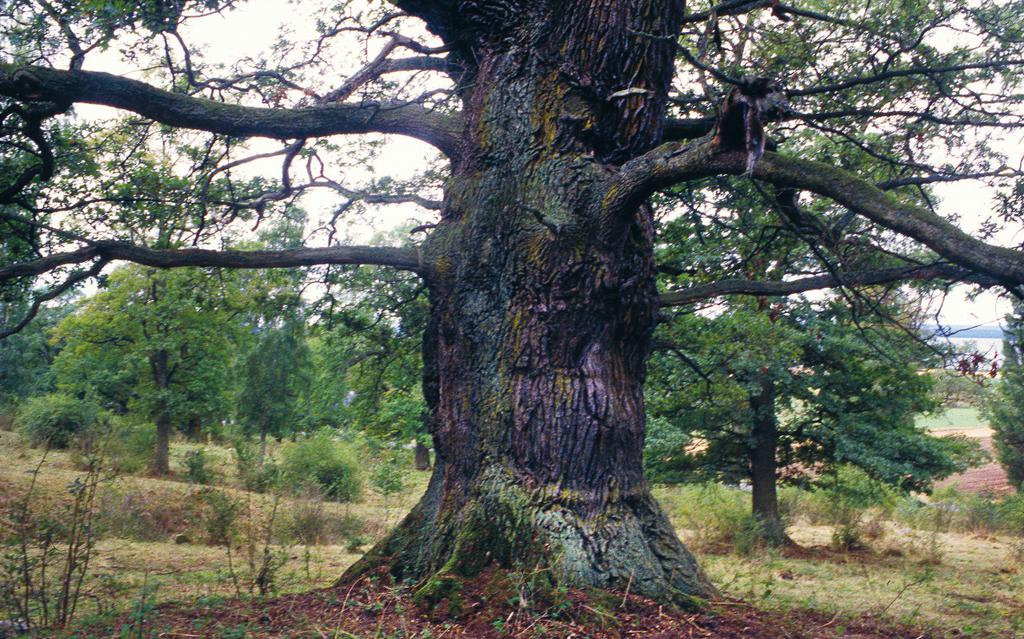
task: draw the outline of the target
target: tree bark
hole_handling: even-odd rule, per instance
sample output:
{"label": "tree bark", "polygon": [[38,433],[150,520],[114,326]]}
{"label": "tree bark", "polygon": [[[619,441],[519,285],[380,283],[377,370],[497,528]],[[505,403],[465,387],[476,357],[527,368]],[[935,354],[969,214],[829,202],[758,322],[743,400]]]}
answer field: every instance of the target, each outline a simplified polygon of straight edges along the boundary
{"label": "tree bark", "polygon": [[784,545],[789,542],[778,508],[777,481],[777,462],[776,457],[779,437],[776,413],[776,386],[768,373],[761,375],[759,393],[750,397],[750,405],[753,413],[752,426],[752,446],[750,450],[750,473],[752,488],[752,513],[762,526],[761,535],[765,542],[774,546]]}
{"label": "tree bark", "polygon": [[202,420],[198,415],[193,415],[188,420],[185,427],[185,435],[189,441],[197,442],[201,441],[202,433]]}
{"label": "tree bark", "polygon": [[[425,395],[431,411],[436,467],[425,496],[395,532],[349,572],[350,577],[383,562],[399,577],[418,579],[427,598],[444,591],[449,580],[476,575],[489,565],[547,575],[552,583],[622,589],[682,603],[714,592],[650,493],[641,468],[645,421],[642,387],[658,305],[654,276],[652,213],[641,204],[615,220],[602,217],[601,197],[616,162],[658,143],[673,50],[657,33],[674,32],[682,6],[672,2],[607,3],[594,0],[565,3],[556,12],[502,17],[516,37],[486,38],[473,44],[474,81],[463,89],[467,116],[466,142],[447,188],[442,221],[422,247],[433,309],[425,343]],[[472,34],[476,21],[458,31]],[[486,13],[467,18],[486,22]]]}
{"label": "tree bark", "polygon": [[166,412],[161,412],[156,419],[157,436],[153,462],[152,473],[157,476],[165,476],[170,474],[169,455],[169,446],[173,427],[170,419]]}
{"label": "tree bark", "polygon": [[157,436],[153,462],[152,473],[157,476],[170,475],[169,456],[169,447],[173,428],[167,403],[165,392],[170,384],[169,357],[167,350],[159,350],[149,357],[152,376],[157,393],[157,405],[155,409],[155,419],[157,430]]}
{"label": "tree bark", "polygon": [[418,440],[415,444],[414,455],[414,468],[420,471],[429,470],[431,467],[429,449],[420,442]]}

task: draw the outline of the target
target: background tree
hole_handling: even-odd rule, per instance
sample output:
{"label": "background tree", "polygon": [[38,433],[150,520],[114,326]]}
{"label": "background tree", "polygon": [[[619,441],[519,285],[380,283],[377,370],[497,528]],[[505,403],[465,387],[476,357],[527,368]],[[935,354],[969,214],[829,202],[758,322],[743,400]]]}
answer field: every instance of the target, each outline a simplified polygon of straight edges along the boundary
{"label": "background tree", "polygon": [[[240,371],[236,392],[237,417],[245,435],[258,435],[260,441],[259,456],[261,462],[266,451],[266,437],[270,435],[278,438],[301,430],[310,423],[305,410],[299,410],[299,402],[311,395],[310,385],[314,378],[307,332],[305,303],[300,294],[304,274],[301,270],[256,271],[231,273],[229,288],[237,292],[233,319],[239,326],[239,350],[234,364]],[[301,209],[290,208],[281,219],[267,225],[260,231],[257,241],[243,243],[239,246],[248,250],[286,249],[300,246],[306,215]]]}
{"label": "background tree", "polygon": [[1011,484],[1020,490],[1024,483],[1024,317],[1019,303],[1014,313],[1006,318],[1004,329],[1003,359],[996,391],[990,397],[985,411],[993,429],[993,443],[1000,463],[1006,472]]}
{"label": "background tree", "polygon": [[[846,264],[864,273],[901,269],[899,255],[910,256],[912,248],[825,204],[802,210],[787,192],[725,178],[667,192],[660,199],[660,237],[666,241],[656,250],[662,288],[678,291],[662,297],[669,303],[662,316],[646,395],[655,432],[645,454],[649,471],[661,481],[699,478],[731,482],[750,481],[754,515],[761,521],[763,537],[771,544],[788,543],[778,509],[777,482],[809,483],[849,463],[902,490],[927,490],[933,481],[962,468],[974,458],[963,442],[939,441],[914,425],[914,416],[934,408],[930,388],[932,377],[919,375],[920,370],[939,367],[952,356],[924,343],[923,327],[933,286],[918,286],[914,291],[898,285],[861,286],[815,302],[803,297],[728,297],[703,309],[706,292],[731,292],[724,284],[749,282],[762,275],[781,281],[787,274]],[[828,216],[843,216],[844,236],[829,231]]]}
{"label": "background tree", "polygon": [[[0,268],[0,281],[46,275],[50,292],[97,273],[112,259],[153,266],[309,267],[320,277],[343,264],[387,265],[418,274],[429,290],[430,312],[424,336],[424,393],[438,462],[429,489],[412,513],[350,575],[386,563],[395,575],[422,583],[428,599],[492,563],[506,568],[547,566],[554,582],[623,588],[662,599],[684,600],[713,591],[652,497],[642,472],[645,366],[660,305],[730,292],[768,295],[932,276],[1002,286],[1019,294],[1024,275],[1022,251],[999,244],[990,231],[1020,221],[1017,165],[999,154],[998,137],[1020,123],[1021,14],[1019,2],[979,6],[965,1],[892,4],[822,0],[798,7],[759,2],[685,6],[680,0],[609,1],[405,0],[364,5],[290,4],[289,23],[308,9],[312,38],[303,46],[281,37],[267,55],[220,66],[189,44],[194,20],[241,3],[185,2],[162,8],[86,3],[61,4],[16,0],[3,6],[0,75],[5,150],[22,170],[7,176],[0,203],[18,207],[12,223],[40,231],[34,256]],[[835,259],[776,278],[721,281],[659,299],[655,276],[655,225],[648,199],[659,190],[685,183],[713,198],[702,179],[743,175],[720,183],[721,190],[752,181],[778,196],[791,223],[848,249]],[[357,203],[413,203],[437,214],[416,249],[339,245],[338,220]],[[340,177],[376,151],[324,138],[378,133],[404,135],[434,146],[448,164],[408,182]],[[304,248],[272,251],[222,251],[231,235],[285,213],[289,204],[315,188],[336,194],[340,205],[310,225]],[[936,213],[923,184],[974,179],[1003,189],[1002,204],[975,238]],[[76,103],[98,103],[130,114],[73,141],[96,161],[68,163],[54,132]],[[145,82],[85,69],[98,50],[124,51],[123,63],[150,70]],[[856,239],[907,237],[892,254],[896,265],[860,264]],[[275,178],[255,177],[245,170],[276,157]],[[274,149],[244,142],[254,136],[283,141]],[[173,159],[151,171],[155,150]]]}
{"label": "background tree", "polygon": [[[325,299],[320,302],[322,343],[329,353],[325,374],[337,379],[324,379],[324,387],[316,392],[338,410],[339,402],[344,410],[336,419],[337,425],[360,430],[377,441],[408,443],[415,439],[417,465],[422,471],[429,467],[427,409],[420,386],[423,370],[421,352],[422,336],[429,313],[423,288],[417,280],[404,274],[365,267],[339,273],[331,286],[346,293],[344,299]],[[339,363],[344,372],[337,370]]]}
{"label": "background tree", "polygon": [[[763,309],[739,300],[715,317],[690,316],[664,332],[664,347],[656,351],[647,388],[650,411],[657,435],[646,453],[649,471],[655,479],[674,481],[699,479],[737,483],[748,480],[752,488],[753,513],[762,523],[764,540],[777,544],[788,542],[778,508],[777,485],[784,483],[807,485],[823,481],[844,465],[857,466],[869,476],[902,491],[928,491],[935,481],[965,469],[979,454],[963,440],[932,437],[914,418],[936,407],[931,390],[932,376],[920,374],[937,360],[916,338],[886,325],[853,324],[842,304]],[[685,345],[668,345],[674,336],[690,337]],[[673,438],[671,430],[684,434]]]}
{"label": "background tree", "polygon": [[[70,303],[63,307],[42,309],[37,319],[22,331],[0,342],[0,413],[13,409],[20,401],[32,396],[46,392],[52,388],[52,380],[48,370],[57,351],[50,343],[48,333],[72,307]],[[0,311],[9,317],[23,314],[25,310],[24,305],[11,307],[5,306],[0,307]]]}
{"label": "background tree", "polygon": [[169,474],[169,443],[175,425],[182,429],[194,419],[219,420],[230,415],[228,379],[230,339],[234,327],[228,319],[230,312],[217,288],[215,274],[197,269],[166,271],[128,265],[115,271],[108,279],[106,290],[86,300],[78,311],[61,321],[54,333],[62,348],[53,365],[58,389],[72,395],[99,399],[103,405],[119,412],[134,412],[155,423],[157,438],[152,471],[157,474]]}
{"label": "background tree", "polygon": [[267,325],[260,328],[258,342],[245,359],[238,397],[238,418],[244,433],[257,435],[260,441],[260,459],[265,455],[267,436],[279,437],[298,431],[302,421],[302,413],[299,409],[299,400],[310,383],[309,356],[305,328],[302,317],[289,319],[279,326]]}

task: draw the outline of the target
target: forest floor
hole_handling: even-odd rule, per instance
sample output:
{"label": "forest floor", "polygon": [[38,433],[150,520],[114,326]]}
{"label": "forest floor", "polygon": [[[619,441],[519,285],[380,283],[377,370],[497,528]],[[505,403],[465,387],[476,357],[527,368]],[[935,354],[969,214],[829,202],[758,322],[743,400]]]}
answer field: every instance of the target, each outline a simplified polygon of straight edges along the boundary
{"label": "forest floor", "polygon": [[[255,596],[253,580],[265,539],[238,544],[230,558],[225,547],[205,543],[187,505],[210,489],[175,480],[125,476],[103,485],[98,501],[105,529],[96,549],[80,627],[65,636],[86,638],[312,637],[317,638],[564,637],[839,638],[1024,638],[1024,566],[1020,566],[1019,540],[1005,537],[919,531],[881,521],[867,551],[844,553],[829,550],[830,527],[796,523],[789,532],[802,549],[783,553],[698,552],[700,561],[725,598],[698,614],[677,614],[636,596],[597,597],[569,590],[557,605],[523,608],[488,592],[482,585],[466,584],[459,614],[429,612],[414,605],[408,592],[380,578],[332,588],[333,581],[417,501],[428,474],[410,472],[407,490],[388,499],[371,491],[354,504],[319,503],[324,520],[347,522],[344,534],[324,535],[324,542],[305,545],[282,533],[267,546],[276,560],[273,597]],[[13,507],[23,495],[42,453],[27,447],[13,434],[0,432],[0,512]],[[41,512],[53,512],[78,474],[66,453],[51,453],[40,468],[35,507]],[[231,488],[220,488],[255,515],[249,533],[259,535],[259,518],[276,511],[285,529],[309,510],[303,500],[271,498]],[[678,509],[679,489],[659,488],[657,493],[671,516]],[[190,445],[175,445],[174,456],[179,465]],[[227,450],[207,447],[215,458],[229,459]],[[676,522],[684,539],[690,536],[683,521]],[[221,480],[231,482],[226,463]]]}

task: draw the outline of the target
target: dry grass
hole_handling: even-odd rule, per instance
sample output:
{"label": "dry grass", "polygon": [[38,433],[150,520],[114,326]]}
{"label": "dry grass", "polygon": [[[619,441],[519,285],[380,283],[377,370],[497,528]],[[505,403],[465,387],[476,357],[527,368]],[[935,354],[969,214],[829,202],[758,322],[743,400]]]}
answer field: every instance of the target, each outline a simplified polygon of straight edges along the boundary
{"label": "dry grass", "polygon": [[[137,476],[122,476],[104,483],[98,492],[100,530],[105,529],[93,563],[92,602],[101,597],[108,608],[111,601],[120,601],[123,607],[133,603],[146,583],[153,603],[235,595],[236,589],[224,546],[208,545],[195,507],[205,488],[172,479]],[[298,544],[288,530],[290,514],[307,500],[282,496],[278,506],[276,539],[271,550],[285,559],[274,582],[278,593],[296,592],[331,584],[361,553],[350,541],[309,547]],[[332,521],[359,522],[359,529],[352,532],[362,550],[378,539],[416,502],[430,474],[410,471],[410,490],[389,497],[387,509],[381,496],[368,490],[361,502],[349,504],[322,502],[323,516]],[[14,505],[25,494],[44,452],[28,447],[16,433],[1,432],[0,437],[0,514]],[[79,475],[66,451],[49,451],[40,469],[31,508],[36,512],[54,511],[57,504],[68,499],[67,488]],[[258,520],[268,517],[273,507],[273,497],[248,492],[229,486],[215,486],[243,506],[243,514]],[[214,459],[225,460],[216,472],[223,481],[231,481],[231,451],[221,448],[213,448]],[[173,458],[180,461],[194,445],[174,445]],[[233,559],[236,574],[245,572],[246,566],[236,547]],[[138,528],[126,534],[124,523],[134,517],[140,520]],[[171,468],[183,476],[182,465]]]}
{"label": "dry grass", "polygon": [[[1024,638],[1024,568],[1014,554],[1015,539],[914,531],[887,523],[884,536],[873,542],[871,553],[842,554],[825,550],[832,534],[829,527],[801,525],[791,529],[792,538],[810,551],[791,556],[763,552],[748,556],[708,554],[700,557],[705,569],[724,592],[771,611],[814,610],[827,612],[837,625],[866,614],[894,622],[930,626],[969,637]],[[144,583],[155,590],[151,598],[156,603],[210,601],[235,594],[224,548],[197,543],[173,543],[172,529],[152,542],[107,537],[100,542],[94,565],[94,593],[125,608],[137,601]],[[328,585],[360,556],[342,543],[307,548],[297,545],[275,546],[286,558],[277,580],[278,593],[297,592]],[[428,474],[410,472],[410,488],[389,500],[392,507],[385,512],[383,498],[369,490],[359,503],[323,505],[328,517],[356,517],[362,519],[367,543],[384,534],[416,500],[424,488]],[[29,449],[9,433],[0,433],[0,510],[27,487],[30,471],[39,461],[40,451]],[[179,481],[130,476],[116,480],[105,490],[151,495],[154,501],[182,502],[197,489]],[[65,453],[51,453],[41,471],[39,487],[40,508],[65,498],[67,485],[78,475]],[[255,509],[265,513],[270,499],[228,487],[224,489],[238,499],[251,499]],[[660,489],[658,495],[671,513],[679,497],[672,489]],[[184,447],[175,447],[175,458],[182,459]],[[226,481],[230,476],[226,469],[217,469]],[[281,506],[286,511],[292,500],[284,499]],[[219,450],[222,459],[228,459],[229,451]]]}
{"label": "dry grass", "polygon": [[[729,594],[755,603],[759,607],[770,610],[811,609],[833,613],[840,620],[868,614],[910,625],[923,625],[949,631],[954,629],[966,637],[1024,638],[1024,567],[1013,560],[1013,538],[980,537],[950,533],[915,532],[893,527],[867,553],[846,554],[827,551],[832,529],[826,526],[795,526],[789,533],[801,547],[820,550],[806,553],[806,558],[764,553],[749,558],[732,555],[704,555],[699,558],[713,581]],[[932,545],[938,548],[938,563],[931,549]]]}

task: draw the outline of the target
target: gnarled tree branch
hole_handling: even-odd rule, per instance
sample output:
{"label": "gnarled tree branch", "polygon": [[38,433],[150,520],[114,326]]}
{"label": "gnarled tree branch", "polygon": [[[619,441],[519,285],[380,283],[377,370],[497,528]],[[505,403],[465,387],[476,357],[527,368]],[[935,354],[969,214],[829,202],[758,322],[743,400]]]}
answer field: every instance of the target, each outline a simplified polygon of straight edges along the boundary
{"label": "gnarled tree branch", "polygon": [[372,132],[405,135],[431,144],[452,158],[457,154],[461,118],[432,111],[419,104],[402,102],[367,104],[341,104],[289,109],[274,109],[228,104],[166,91],[141,82],[102,72],[84,71],[65,71],[36,66],[26,67],[0,63],[0,95],[24,101],[81,102],[108,106],[133,112],[163,124],[235,136],[291,139]]}
{"label": "gnarled tree branch", "polygon": [[21,331],[36,317],[41,308],[43,303],[55,299],[86,280],[98,276],[107,264],[107,260],[99,259],[89,269],[79,270],[69,275],[64,281],[47,291],[37,296],[22,319],[9,328],[0,328],[0,340],[4,339]]}
{"label": "gnarled tree branch", "polygon": [[[1024,255],[1021,251],[986,243],[971,236],[941,217],[923,208],[902,202],[867,181],[836,167],[820,162],[794,158],[768,152],[754,165],[752,177],[777,185],[809,191],[829,198],[880,225],[920,242],[948,261],[1012,287],[1024,285]],[[719,151],[709,138],[687,143],[667,143],[625,164],[606,189],[602,203],[605,219],[625,216],[656,190],[679,183],[721,174],[743,174],[747,168],[747,155],[741,151]]]}

